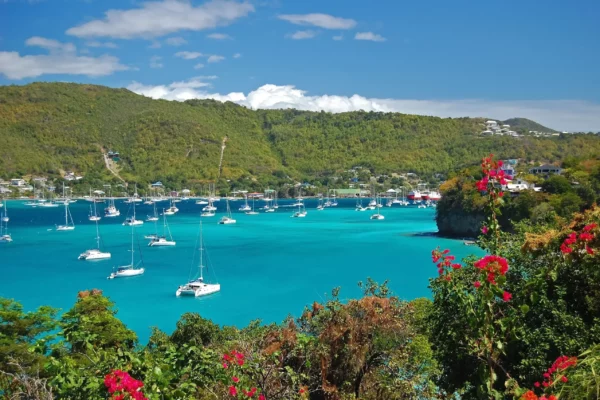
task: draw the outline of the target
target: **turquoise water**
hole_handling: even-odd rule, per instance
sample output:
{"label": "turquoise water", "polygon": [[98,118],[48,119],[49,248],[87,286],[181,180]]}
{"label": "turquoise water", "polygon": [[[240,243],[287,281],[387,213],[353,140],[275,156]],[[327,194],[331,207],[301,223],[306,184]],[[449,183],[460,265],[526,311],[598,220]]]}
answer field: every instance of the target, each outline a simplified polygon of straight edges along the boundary
{"label": "turquoise water", "polygon": [[[326,299],[334,287],[342,287],[341,298],[361,296],[356,283],[370,277],[380,282],[389,279],[392,291],[404,300],[430,295],[427,279],[438,274],[430,258],[430,251],[437,246],[450,249],[459,259],[476,250],[459,241],[439,238],[429,235],[437,231],[434,219],[435,210],[396,206],[383,209],[384,221],[369,220],[370,212],[355,212],[353,200],[341,200],[338,207],[315,211],[316,201],[306,200],[307,218],[290,218],[293,209],[281,207],[277,212],[251,216],[234,211],[235,225],[217,225],[226,203],[221,200],[215,218],[202,218],[205,245],[212,265],[206,276],[214,282],[216,276],[222,288],[219,293],[204,298],[175,298],[175,290],[189,278],[197,251],[200,206],[191,201],[178,203],[179,213],[167,219],[177,246],[170,248],[149,248],[143,235],[155,232],[154,224],[147,222],[136,230],[146,271],[142,276],[111,280],[106,279],[113,267],[130,263],[131,228],[120,225],[127,215],[129,205],[117,202],[122,217],[101,219],[99,227],[104,250],[112,252],[112,259],[93,262],[77,260],[78,255],[87,249],[95,247],[95,225],[87,220],[90,204],[82,200],[70,206],[77,229],[70,232],[54,232],[54,225],[64,223],[63,207],[42,209],[28,207],[17,201],[9,202],[10,229],[14,243],[0,243],[0,296],[17,299],[28,309],[49,305],[67,310],[74,304],[78,290],[97,288],[103,290],[117,305],[119,318],[138,334],[142,342],[147,341],[152,325],[171,333],[183,312],[196,312],[220,324],[243,326],[253,319],[261,319],[264,323],[279,322],[289,315],[299,316],[306,305]],[[137,207],[138,220],[151,212],[151,206],[141,205]],[[240,202],[232,202],[232,209],[237,210]],[[159,203],[159,207],[169,207],[167,202]]]}

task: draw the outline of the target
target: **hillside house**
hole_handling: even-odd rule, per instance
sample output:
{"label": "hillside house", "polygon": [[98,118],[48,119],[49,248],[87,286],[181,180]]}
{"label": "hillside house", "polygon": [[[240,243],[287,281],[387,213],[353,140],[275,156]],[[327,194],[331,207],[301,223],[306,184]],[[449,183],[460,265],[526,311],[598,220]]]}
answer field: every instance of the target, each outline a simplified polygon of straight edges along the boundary
{"label": "hillside house", "polygon": [[549,164],[545,164],[540,166],[529,169],[529,173],[537,175],[562,174],[563,170],[562,168]]}

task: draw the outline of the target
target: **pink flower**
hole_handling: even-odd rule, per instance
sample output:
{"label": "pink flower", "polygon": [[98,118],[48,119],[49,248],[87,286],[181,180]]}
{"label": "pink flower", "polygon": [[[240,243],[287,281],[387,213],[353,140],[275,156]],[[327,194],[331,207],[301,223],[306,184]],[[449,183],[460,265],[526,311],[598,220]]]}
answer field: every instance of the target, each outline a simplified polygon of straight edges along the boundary
{"label": "pink flower", "polygon": [[222,365],[224,369],[227,369],[228,368],[228,364],[227,363],[223,363]]}
{"label": "pink flower", "polygon": [[475,281],[474,283],[474,287],[476,288],[480,288],[481,284],[481,282],[479,281]]}
{"label": "pink flower", "polygon": [[540,383],[539,382],[535,382],[534,385],[537,389],[538,388],[540,387]]}
{"label": "pink flower", "polygon": [[503,296],[504,303],[505,302],[507,302],[511,300],[512,298],[512,294],[506,291],[504,291]]}
{"label": "pink flower", "polygon": [[231,385],[229,388],[229,395],[234,397],[237,396],[237,388],[236,390],[235,386]]}
{"label": "pink flower", "polygon": [[233,382],[237,383],[239,382],[239,378],[235,376],[232,377]]}
{"label": "pink flower", "polygon": [[562,376],[561,379],[562,382],[564,383],[568,382],[568,378],[566,376]]}
{"label": "pink flower", "polygon": [[262,394],[260,394],[258,398],[258,400],[266,400],[266,397]]}
{"label": "pink flower", "polygon": [[590,247],[586,245],[586,251],[589,255],[593,255],[594,254],[594,250]]}
{"label": "pink flower", "polygon": [[488,228],[487,226],[483,226],[481,229],[481,232],[485,235],[487,234],[489,229]]}

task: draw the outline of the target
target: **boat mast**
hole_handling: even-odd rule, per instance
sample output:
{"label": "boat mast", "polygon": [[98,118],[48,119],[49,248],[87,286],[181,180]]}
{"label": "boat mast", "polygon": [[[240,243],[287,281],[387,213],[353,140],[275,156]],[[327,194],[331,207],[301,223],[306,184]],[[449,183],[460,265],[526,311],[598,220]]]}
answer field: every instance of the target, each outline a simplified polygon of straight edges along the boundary
{"label": "boat mast", "polygon": [[97,243],[97,249],[100,250],[100,240],[99,231],[98,222],[96,219],[96,229],[97,237],[96,235]]}
{"label": "boat mast", "polygon": [[200,280],[203,281],[203,267],[204,269],[203,262],[203,237],[202,226],[202,222],[200,222]]}
{"label": "boat mast", "polygon": [[134,265],[134,233],[133,224],[131,227],[131,266],[133,269]]}

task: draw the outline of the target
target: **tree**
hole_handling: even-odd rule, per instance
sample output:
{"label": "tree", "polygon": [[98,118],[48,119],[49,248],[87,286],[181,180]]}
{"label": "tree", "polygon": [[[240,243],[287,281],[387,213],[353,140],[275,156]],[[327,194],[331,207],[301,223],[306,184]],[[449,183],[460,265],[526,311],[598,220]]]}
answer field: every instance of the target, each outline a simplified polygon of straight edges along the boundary
{"label": "tree", "polygon": [[572,187],[568,179],[561,175],[551,175],[547,180],[542,183],[542,190],[547,193],[554,194],[563,194],[571,191]]}

